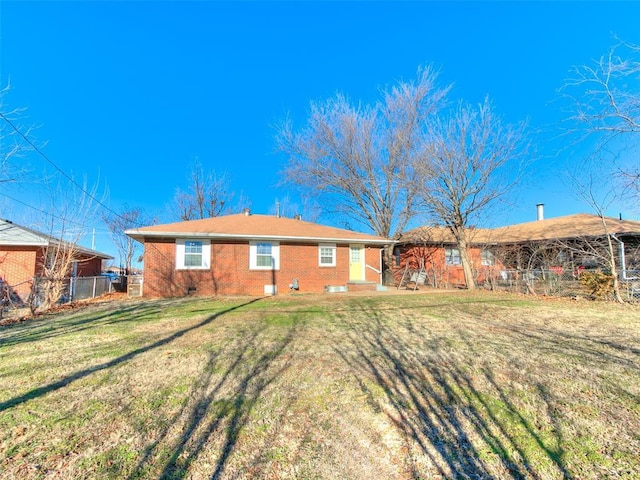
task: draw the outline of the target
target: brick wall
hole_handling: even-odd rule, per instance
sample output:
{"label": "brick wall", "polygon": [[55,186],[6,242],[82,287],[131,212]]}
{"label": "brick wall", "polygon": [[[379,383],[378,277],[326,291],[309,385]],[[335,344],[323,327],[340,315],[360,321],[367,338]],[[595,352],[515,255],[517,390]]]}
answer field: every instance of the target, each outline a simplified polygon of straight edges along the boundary
{"label": "brick wall", "polygon": [[[264,285],[276,285],[278,294],[288,293],[290,285],[294,278],[298,279],[300,292],[323,292],[326,285],[345,285],[349,278],[349,245],[336,245],[336,267],[319,267],[318,244],[300,244],[280,243],[280,268],[276,270],[249,270],[249,246],[247,242],[233,242],[211,245],[211,270],[175,270],[175,241],[171,239],[161,240],[154,239],[145,241],[144,264],[144,281],[143,292],[145,296],[157,297],[168,296],[183,296],[189,292],[200,295],[264,295]],[[368,264],[381,271],[379,247],[365,247],[365,259]],[[366,281],[379,282],[380,275],[367,267],[366,272]]]}
{"label": "brick wall", "polygon": [[[14,291],[22,301],[26,301],[29,295],[31,289],[33,277],[41,275],[44,258],[44,248],[35,246],[31,247],[25,246],[0,246],[0,276]],[[93,257],[80,257],[78,263],[77,276],[99,276],[101,272],[102,259]],[[67,275],[71,275],[70,271]]]}
{"label": "brick wall", "polygon": [[31,283],[35,273],[36,263],[40,249],[39,247],[7,246],[2,246],[0,249],[0,277],[10,286],[22,301],[26,301],[31,289]]}
{"label": "brick wall", "polygon": [[102,271],[102,259],[94,257],[81,257],[78,259],[77,276],[79,277],[83,277],[100,276]]}
{"label": "brick wall", "polygon": [[[405,245],[400,247],[400,266],[396,266],[394,257],[393,275],[397,285],[400,281],[407,265],[411,269],[419,269],[419,259],[422,259],[429,278],[432,282],[435,278],[438,287],[457,287],[466,285],[462,265],[446,265],[445,260],[445,247],[441,246],[431,246]],[[471,247],[469,251],[472,267],[477,273],[476,281],[483,281],[484,278],[481,255],[482,249],[477,247]]]}

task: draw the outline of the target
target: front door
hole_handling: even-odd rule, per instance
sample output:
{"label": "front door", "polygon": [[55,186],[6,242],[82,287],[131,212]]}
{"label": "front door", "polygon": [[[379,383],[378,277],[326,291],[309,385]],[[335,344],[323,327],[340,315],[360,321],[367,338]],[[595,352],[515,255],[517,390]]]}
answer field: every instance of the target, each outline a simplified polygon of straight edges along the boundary
{"label": "front door", "polygon": [[365,278],[365,274],[364,245],[354,244],[349,246],[350,250],[349,275],[351,281],[363,281]]}

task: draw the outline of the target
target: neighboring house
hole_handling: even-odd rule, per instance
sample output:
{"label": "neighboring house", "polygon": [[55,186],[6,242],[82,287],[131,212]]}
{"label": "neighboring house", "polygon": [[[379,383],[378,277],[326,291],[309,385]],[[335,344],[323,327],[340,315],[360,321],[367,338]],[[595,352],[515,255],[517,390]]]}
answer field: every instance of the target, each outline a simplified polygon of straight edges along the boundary
{"label": "neighboring house", "polygon": [[80,277],[97,276],[101,274],[102,261],[114,258],[105,254],[60,240],[32,229],[15,224],[8,220],[0,220],[0,279],[11,289],[12,295],[22,302],[26,301],[29,295],[34,278],[40,276],[48,253],[55,249],[72,249],[75,259],[70,271],[66,275]]}
{"label": "neighboring house", "polygon": [[126,230],[126,234],[144,244],[144,272],[143,295],[153,297],[179,296],[188,294],[209,295],[261,295],[288,292],[292,289],[302,292],[322,292],[327,289],[374,289],[381,282],[382,266],[382,246],[392,243],[389,239],[285,217],[251,214],[247,213],[231,215]]}
{"label": "neighboring house", "polygon": [[[474,228],[470,230],[471,246],[470,253],[474,270],[479,281],[508,270],[554,269],[558,272],[575,272],[585,268],[606,268],[607,238],[611,239],[620,275],[624,278],[629,270],[640,270],[640,222],[610,218],[603,219],[596,215],[576,214],[491,229]],[[460,255],[451,232],[444,227],[421,227],[404,233],[395,247],[393,268],[396,281],[400,281],[407,270],[414,272],[424,269],[431,285],[455,285],[464,286],[465,282],[460,261]]]}

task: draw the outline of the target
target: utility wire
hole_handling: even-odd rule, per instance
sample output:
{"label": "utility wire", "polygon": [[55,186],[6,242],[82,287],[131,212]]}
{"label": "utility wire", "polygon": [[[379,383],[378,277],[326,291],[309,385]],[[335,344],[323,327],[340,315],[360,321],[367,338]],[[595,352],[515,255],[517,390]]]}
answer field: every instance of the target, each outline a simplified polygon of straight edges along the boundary
{"label": "utility wire", "polygon": [[[56,169],[59,173],[90,198],[107,211],[120,218],[126,221],[130,221],[110,208],[79,184],[70,176],[59,167],[43,152],[23,133],[14,125],[15,124],[0,111],[0,116],[23,140],[38,154]],[[142,226],[140,223],[138,227]]]}
{"label": "utility wire", "polygon": [[[12,201],[20,204],[38,212],[42,213],[55,219],[63,221],[63,222],[75,225],[84,229],[92,229],[96,227],[94,227],[83,224],[79,222],[73,221],[56,215],[50,211],[46,211],[20,200],[8,195],[4,192],[0,192],[0,195]],[[101,229],[104,230],[108,232],[108,229]]]}

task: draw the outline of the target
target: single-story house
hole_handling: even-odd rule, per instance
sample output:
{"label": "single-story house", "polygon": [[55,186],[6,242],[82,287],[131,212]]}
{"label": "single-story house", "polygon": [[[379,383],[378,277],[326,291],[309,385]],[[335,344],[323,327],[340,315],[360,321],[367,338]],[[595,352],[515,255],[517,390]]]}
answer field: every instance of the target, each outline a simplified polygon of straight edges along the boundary
{"label": "single-story house", "polygon": [[144,272],[143,295],[147,297],[162,297],[192,294],[205,295],[266,295],[292,291],[314,292],[367,289],[374,289],[381,283],[382,267],[382,247],[392,242],[386,238],[279,216],[259,215],[245,213],[131,229],[124,233],[144,244]]}
{"label": "single-story house", "polygon": [[12,295],[17,302],[25,302],[30,293],[34,278],[41,276],[48,254],[50,257],[54,249],[72,249],[74,260],[67,276],[83,277],[100,276],[103,260],[113,259],[112,256],[74,244],[60,240],[43,233],[14,223],[8,220],[0,219],[0,281],[9,286]]}
{"label": "single-story house", "polygon": [[[607,236],[614,246],[619,273],[624,277],[628,271],[640,270],[640,221],[605,218],[590,214],[575,214],[546,219],[541,215],[538,220],[493,229],[473,228],[469,231],[471,242],[470,254],[473,268],[480,283],[489,275],[496,275],[498,271],[512,270],[551,269],[560,272],[567,271],[574,272],[584,268],[607,267],[603,261],[606,257]],[[429,227],[425,226],[408,231],[402,235],[394,248],[394,277],[397,283],[407,278],[406,272],[412,272],[415,279],[418,271],[424,271],[429,283],[433,285],[465,285],[459,252],[454,237],[446,227]]]}

